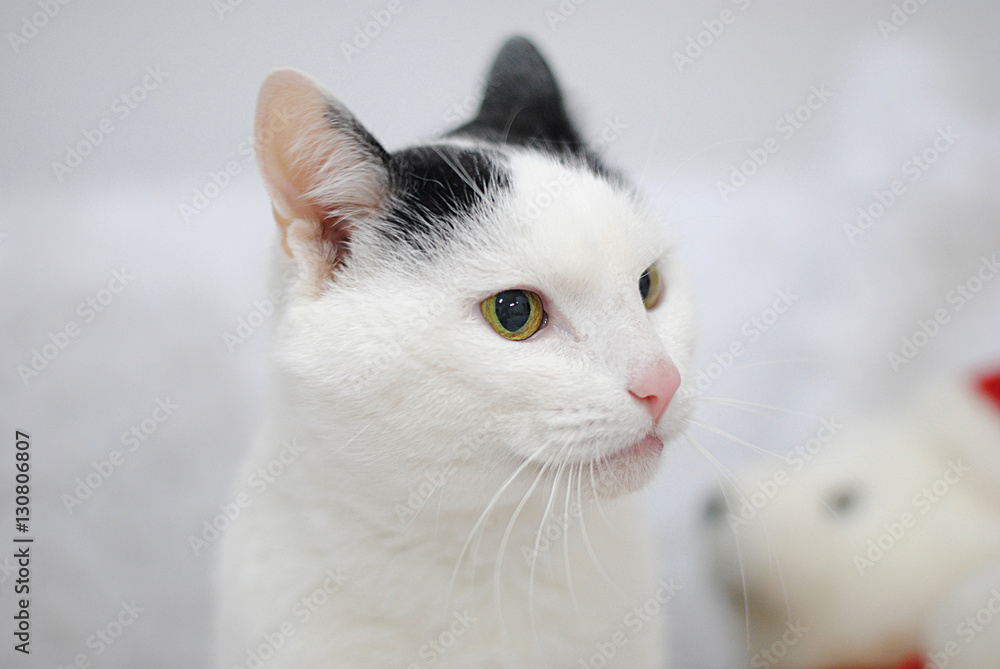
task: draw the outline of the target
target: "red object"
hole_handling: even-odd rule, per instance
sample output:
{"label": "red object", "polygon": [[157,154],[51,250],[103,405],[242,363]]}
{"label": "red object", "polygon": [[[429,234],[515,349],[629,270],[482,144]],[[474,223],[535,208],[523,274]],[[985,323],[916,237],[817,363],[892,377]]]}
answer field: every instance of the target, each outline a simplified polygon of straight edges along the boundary
{"label": "red object", "polygon": [[925,664],[922,655],[914,655],[909,658],[899,665],[897,669],[925,669]]}
{"label": "red object", "polygon": [[977,381],[977,389],[981,392],[1000,410],[1000,369],[991,374],[982,376]]}
{"label": "red object", "polygon": [[[922,654],[915,654],[905,659],[904,661],[892,668],[893,669],[927,669]],[[863,669],[859,667],[857,668],[843,668],[846,669]]]}

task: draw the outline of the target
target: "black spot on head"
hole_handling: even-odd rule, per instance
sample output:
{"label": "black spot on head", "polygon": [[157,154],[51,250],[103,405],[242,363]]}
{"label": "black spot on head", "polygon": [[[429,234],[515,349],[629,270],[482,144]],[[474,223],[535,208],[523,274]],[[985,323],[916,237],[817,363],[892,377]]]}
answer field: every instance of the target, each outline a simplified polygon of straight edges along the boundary
{"label": "black spot on head", "polygon": [[386,232],[390,238],[424,250],[444,242],[453,233],[457,221],[472,212],[476,205],[492,198],[498,189],[510,188],[510,177],[499,156],[479,150],[466,149],[445,145],[431,145],[410,148],[391,154],[388,163],[390,182],[395,198],[386,218],[388,225]]}

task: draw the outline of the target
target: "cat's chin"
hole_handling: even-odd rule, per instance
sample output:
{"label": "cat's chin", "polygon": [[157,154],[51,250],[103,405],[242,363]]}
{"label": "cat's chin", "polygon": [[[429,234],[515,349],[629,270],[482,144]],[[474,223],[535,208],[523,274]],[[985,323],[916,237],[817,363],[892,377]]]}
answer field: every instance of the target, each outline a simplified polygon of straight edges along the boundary
{"label": "cat's chin", "polygon": [[585,484],[582,489],[583,497],[606,499],[613,498],[638,490],[652,480],[656,473],[664,447],[664,441],[653,432],[638,441],[610,454],[578,463]]}
{"label": "cat's chin", "polygon": [[656,435],[651,433],[632,445],[596,461],[594,465],[594,474],[597,496],[601,498],[610,498],[638,490],[652,480],[657,470],[664,447],[664,442]]}

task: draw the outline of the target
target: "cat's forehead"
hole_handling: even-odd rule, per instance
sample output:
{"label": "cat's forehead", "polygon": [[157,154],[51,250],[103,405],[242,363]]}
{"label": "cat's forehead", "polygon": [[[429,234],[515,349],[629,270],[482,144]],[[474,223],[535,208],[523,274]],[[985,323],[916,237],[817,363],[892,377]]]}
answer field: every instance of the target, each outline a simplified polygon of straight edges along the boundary
{"label": "cat's forehead", "polygon": [[657,231],[648,211],[637,199],[631,190],[580,163],[566,163],[541,155],[526,152],[511,155],[511,184],[510,195],[519,234],[530,240],[534,248],[557,265],[573,268],[601,267],[609,262],[628,263],[649,254],[652,247],[660,244]]}
{"label": "cat's forehead", "polygon": [[598,288],[613,290],[630,287],[645,268],[666,252],[652,219],[630,190],[581,162],[568,162],[533,152],[517,152],[509,155],[510,179],[508,198],[496,223],[497,229],[507,236],[507,243],[502,245],[512,256],[504,271],[520,274],[522,283],[542,288],[592,292]]}
{"label": "cat's forehead", "polygon": [[387,217],[383,234],[431,261],[438,250],[453,249],[462,254],[484,279],[532,285],[541,282],[551,286],[604,283],[621,274],[631,277],[664,253],[663,243],[648,213],[624,183],[591,161],[518,147],[487,145],[472,141],[455,140],[402,150],[391,156],[397,198]]}

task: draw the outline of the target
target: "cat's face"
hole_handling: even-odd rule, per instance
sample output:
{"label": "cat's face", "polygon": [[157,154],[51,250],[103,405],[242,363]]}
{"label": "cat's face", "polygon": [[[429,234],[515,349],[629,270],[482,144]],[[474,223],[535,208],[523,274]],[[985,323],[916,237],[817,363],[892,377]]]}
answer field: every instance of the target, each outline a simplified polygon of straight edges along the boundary
{"label": "cat's face", "polygon": [[655,470],[662,444],[680,432],[689,408],[679,388],[691,354],[693,331],[689,291],[658,225],[634,191],[595,162],[567,120],[550,74],[533,49],[521,42],[508,44],[494,67],[482,110],[475,121],[435,143],[389,154],[327,93],[297,71],[277,71],[265,83],[258,112],[258,132],[272,140],[260,144],[261,167],[273,199],[287,258],[298,274],[278,332],[275,358],[298,421],[335,444],[356,438],[336,454],[337,466],[350,469],[367,485],[409,486],[423,472],[462,472],[448,488],[470,502],[491,495],[516,472],[529,484],[543,468],[548,476],[575,470],[586,482],[584,494],[615,495],[642,486]]}

